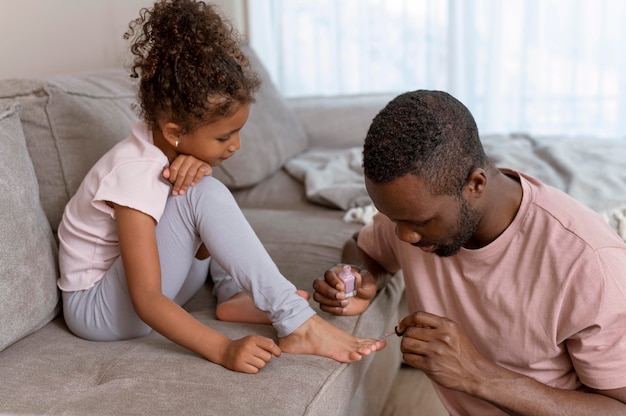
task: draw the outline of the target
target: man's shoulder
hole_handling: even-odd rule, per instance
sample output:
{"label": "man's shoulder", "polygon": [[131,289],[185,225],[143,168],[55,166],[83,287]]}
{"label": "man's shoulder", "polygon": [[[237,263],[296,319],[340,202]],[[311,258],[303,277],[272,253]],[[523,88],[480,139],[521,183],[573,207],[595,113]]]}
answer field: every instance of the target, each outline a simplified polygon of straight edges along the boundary
{"label": "man's shoulder", "polygon": [[600,214],[568,194],[531,176],[520,174],[522,180],[527,183],[530,194],[529,214],[545,217],[545,229],[541,229],[541,233],[562,233],[564,239],[566,235],[596,249],[608,246],[616,246],[626,248],[626,244]]}

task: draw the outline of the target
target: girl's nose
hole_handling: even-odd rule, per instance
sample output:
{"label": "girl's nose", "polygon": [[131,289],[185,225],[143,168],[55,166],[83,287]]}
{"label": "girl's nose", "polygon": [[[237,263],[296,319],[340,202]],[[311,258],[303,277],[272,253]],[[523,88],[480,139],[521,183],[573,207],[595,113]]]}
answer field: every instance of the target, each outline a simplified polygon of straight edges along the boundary
{"label": "girl's nose", "polygon": [[238,133],[233,139],[230,144],[228,148],[229,151],[233,153],[240,149],[241,146],[240,137]]}

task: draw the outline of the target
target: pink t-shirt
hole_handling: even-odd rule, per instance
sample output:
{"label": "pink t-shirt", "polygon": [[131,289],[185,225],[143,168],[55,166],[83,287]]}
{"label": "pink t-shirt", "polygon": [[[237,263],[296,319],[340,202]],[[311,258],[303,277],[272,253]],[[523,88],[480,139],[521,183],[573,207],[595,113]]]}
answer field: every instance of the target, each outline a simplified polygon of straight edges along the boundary
{"label": "pink t-shirt", "polygon": [[[447,258],[425,253],[396,237],[394,224],[382,214],[377,215],[373,223],[363,228],[359,235],[358,246],[390,272],[402,270],[404,275],[409,312],[423,311],[446,317],[456,322],[485,357],[501,366],[557,388],[573,390],[581,387],[581,383],[597,389],[610,389],[626,387],[626,245],[601,217],[569,196],[526,175],[504,169],[505,174],[520,176],[524,195],[519,211],[510,226],[493,242],[478,250],[463,249],[456,255]],[[505,414],[491,405],[468,395],[443,388],[433,383],[441,399],[452,415],[498,415]]]}
{"label": "pink t-shirt", "polygon": [[151,130],[145,123],[139,122],[132,128],[130,136],[116,145],[99,160],[86,175],[76,193],[67,204],[58,231],[60,244],[59,253],[60,275],[58,285],[61,290],[72,291],[88,289],[101,279],[119,255],[118,235],[113,208],[107,205],[107,201],[138,210],[149,215],[158,222],[163,212],[165,204],[171,188],[169,182],[162,178],[163,168],[169,165],[167,158],[161,150],[154,145]]}

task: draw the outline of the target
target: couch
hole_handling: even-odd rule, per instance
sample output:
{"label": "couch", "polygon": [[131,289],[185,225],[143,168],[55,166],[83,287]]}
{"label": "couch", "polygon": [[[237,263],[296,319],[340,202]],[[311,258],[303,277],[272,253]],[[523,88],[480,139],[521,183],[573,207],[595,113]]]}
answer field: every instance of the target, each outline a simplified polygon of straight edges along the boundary
{"label": "couch", "polygon": [[[143,338],[114,342],[90,342],[72,335],[63,322],[56,281],[58,275],[56,231],[65,205],[92,164],[115,143],[125,137],[136,119],[134,86],[125,69],[107,69],[0,81],[0,277],[0,414],[93,415],[143,414],[162,415],[379,415],[401,363],[398,338],[388,338],[388,348],[352,364],[343,364],[317,356],[283,354],[254,375],[233,372],[199,357],[154,332]],[[342,245],[376,211],[366,203],[358,153],[371,119],[392,97],[386,95],[291,99],[281,97],[252,51],[247,50],[264,83],[242,134],[242,149],[213,173],[229,187],[282,273],[300,289],[311,291],[312,282],[340,260]],[[626,147],[620,141],[580,138],[573,141],[520,135],[486,135],[482,140],[495,163],[524,170],[566,190],[604,214],[607,220],[626,238],[626,189]],[[325,320],[359,337],[377,337],[393,328],[404,309],[402,275],[398,274],[389,279],[363,315],[354,317],[337,317],[320,311],[315,301],[310,303]],[[276,338],[272,326],[221,322],[216,319],[210,279],[202,289],[185,307],[195,318],[235,339],[252,333]]]}
{"label": "couch", "polygon": [[[152,415],[310,415],[379,414],[401,363],[398,340],[393,338],[386,349],[351,365],[316,356],[286,354],[272,360],[258,375],[233,372],[199,357],[154,332],[144,338],[113,342],[90,342],[72,335],[64,323],[56,281],[58,274],[56,232],[64,207],[91,165],[116,142],[126,137],[137,117],[133,108],[135,100],[134,86],[128,71],[119,67],[74,73],[0,81],[0,211],[2,215],[0,231],[0,414],[93,415],[145,414]],[[322,276],[325,269],[339,262],[343,244],[360,226],[343,220],[345,211],[311,202],[306,196],[304,184],[282,168],[293,157],[314,148],[337,149],[360,145],[371,119],[387,100],[370,97],[340,100],[329,105],[315,105],[309,100],[300,100],[298,110],[280,96],[252,51],[248,52],[264,83],[242,134],[242,150],[213,173],[231,189],[253,227],[282,272],[300,289],[312,292],[312,281]],[[395,276],[377,296],[369,311],[359,317],[336,317],[320,311],[315,301],[310,303],[321,316],[346,331],[362,337],[377,337],[395,326],[403,291],[402,276]],[[239,324],[217,321],[210,281],[185,307],[202,322],[234,338],[256,333],[276,339],[275,329],[268,325]]]}

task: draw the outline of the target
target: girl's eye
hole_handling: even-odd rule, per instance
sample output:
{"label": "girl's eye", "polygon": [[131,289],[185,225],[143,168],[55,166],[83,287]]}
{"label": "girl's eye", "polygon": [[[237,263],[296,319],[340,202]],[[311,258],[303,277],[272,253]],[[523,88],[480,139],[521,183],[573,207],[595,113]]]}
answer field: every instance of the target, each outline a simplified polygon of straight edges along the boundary
{"label": "girl's eye", "polygon": [[217,139],[220,142],[225,142],[229,140],[230,136],[225,136],[227,137],[221,137]]}

